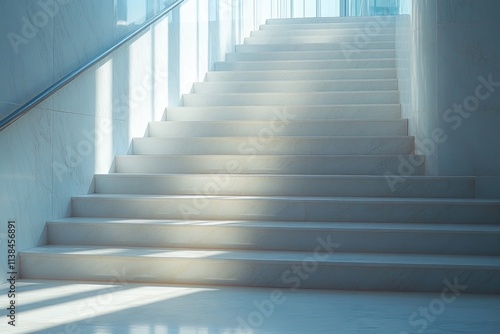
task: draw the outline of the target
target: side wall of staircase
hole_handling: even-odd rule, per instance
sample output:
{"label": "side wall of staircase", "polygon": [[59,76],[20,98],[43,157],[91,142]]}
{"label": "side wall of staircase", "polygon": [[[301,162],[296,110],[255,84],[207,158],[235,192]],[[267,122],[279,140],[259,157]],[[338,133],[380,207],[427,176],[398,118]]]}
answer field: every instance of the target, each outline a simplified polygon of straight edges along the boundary
{"label": "side wall of staircase", "polygon": [[[500,121],[500,49],[496,32],[500,27],[500,20],[496,14],[500,12],[500,2],[485,0],[478,0],[466,6],[460,1],[401,1],[409,3],[413,2],[412,15],[399,16],[396,21],[397,33],[396,46],[398,62],[398,75],[403,117],[409,119],[409,134],[415,136],[418,152],[426,155],[426,174],[431,175],[446,175],[477,176],[477,196],[485,198],[500,198],[500,155],[497,148],[500,141],[500,132],[497,128]],[[441,141],[434,140],[436,130],[446,139]]]}

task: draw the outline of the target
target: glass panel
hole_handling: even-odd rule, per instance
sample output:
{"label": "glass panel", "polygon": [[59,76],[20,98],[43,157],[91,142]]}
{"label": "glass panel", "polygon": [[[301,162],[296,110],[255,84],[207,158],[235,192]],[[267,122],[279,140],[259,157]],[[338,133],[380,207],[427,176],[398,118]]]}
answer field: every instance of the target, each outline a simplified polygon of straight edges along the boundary
{"label": "glass panel", "polygon": [[348,16],[366,16],[370,15],[370,0],[351,0],[350,2],[349,0],[348,11]]}
{"label": "glass panel", "polygon": [[304,17],[315,17],[317,16],[316,7],[316,0],[304,0],[303,7],[304,5]]}
{"label": "glass panel", "polygon": [[300,18],[304,16],[304,7],[303,0],[291,0],[292,4],[292,17],[296,18]]}
{"label": "glass panel", "polygon": [[370,15],[395,15],[399,14],[399,6],[400,8],[399,0],[371,0],[370,7]]}
{"label": "glass panel", "polygon": [[320,16],[323,17],[336,17],[340,16],[340,4],[341,0],[320,0]]}

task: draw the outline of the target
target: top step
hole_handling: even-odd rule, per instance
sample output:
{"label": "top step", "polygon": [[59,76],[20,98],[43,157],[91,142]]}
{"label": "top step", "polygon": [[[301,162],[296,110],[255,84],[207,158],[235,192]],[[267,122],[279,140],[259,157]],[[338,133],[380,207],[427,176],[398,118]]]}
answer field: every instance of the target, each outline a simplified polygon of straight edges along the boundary
{"label": "top step", "polygon": [[314,24],[337,23],[367,23],[372,22],[377,23],[381,25],[386,24],[395,23],[396,16],[361,16],[359,17],[341,17],[303,18],[272,19],[266,20],[266,25],[278,25],[301,24]]}

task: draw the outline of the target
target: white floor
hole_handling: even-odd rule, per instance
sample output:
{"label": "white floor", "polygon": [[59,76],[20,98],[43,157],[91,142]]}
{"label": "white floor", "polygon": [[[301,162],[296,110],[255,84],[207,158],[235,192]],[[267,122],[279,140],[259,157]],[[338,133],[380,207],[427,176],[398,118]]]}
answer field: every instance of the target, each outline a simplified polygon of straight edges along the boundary
{"label": "white floor", "polygon": [[186,287],[127,284],[100,284],[77,282],[31,281],[23,280],[17,282],[17,299],[16,328],[7,325],[6,309],[7,293],[6,286],[2,286],[1,295],[2,303],[0,333],[31,333],[78,334],[87,333],[214,334],[337,333],[363,333],[408,334],[418,333],[441,334],[457,333],[500,334],[500,295],[460,295],[454,299],[452,294],[445,295],[446,303],[440,294],[302,290],[294,291],[287,290],[277,291],[269,289],[213,287]]}

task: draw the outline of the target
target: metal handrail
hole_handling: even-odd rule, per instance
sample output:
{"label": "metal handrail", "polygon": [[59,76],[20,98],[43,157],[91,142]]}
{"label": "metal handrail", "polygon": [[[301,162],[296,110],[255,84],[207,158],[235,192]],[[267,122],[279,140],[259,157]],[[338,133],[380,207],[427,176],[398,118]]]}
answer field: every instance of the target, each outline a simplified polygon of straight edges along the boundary
{"label": "metal handrail", "polygon": [[180,5],[180,4],[186,0],[178,0],[164,9],[146,22],[141,27],[127,35],[116,44],[88,62],[84,65],[79,67],[52,85],[7,116],[0,120],[0,131],[6,128],[33,108],[45,100],[60,89],[72,81],[85,71],[105,58],[153,24]]}

